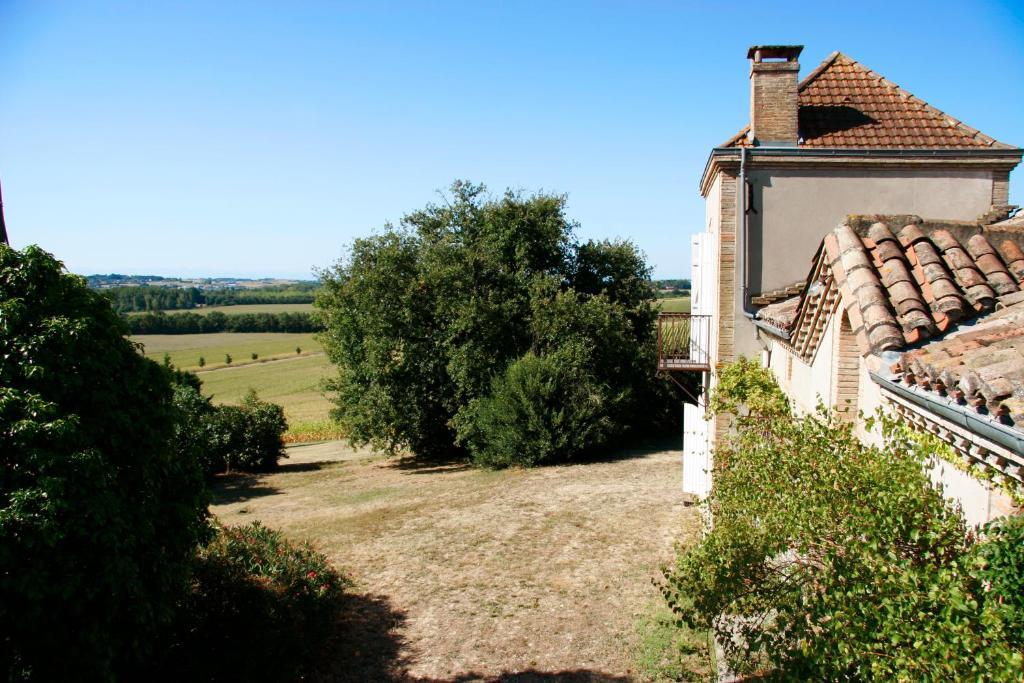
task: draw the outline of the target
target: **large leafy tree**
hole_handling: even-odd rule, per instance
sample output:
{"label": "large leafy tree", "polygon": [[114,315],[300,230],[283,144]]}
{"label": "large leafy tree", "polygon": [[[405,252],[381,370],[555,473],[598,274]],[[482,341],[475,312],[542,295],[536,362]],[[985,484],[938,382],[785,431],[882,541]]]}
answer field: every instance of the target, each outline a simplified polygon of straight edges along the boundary
{"label": "large leafy tree", "polygon": [[0,630],[0,675],[8,679],[85,680],[110,678],[145,656],[160,625],[168,620],[187,574],[188,558],[205,528],[205,493],[200,471],[193,459],[176,457],[172,436],[176,418],[168,372],[142,356],[126,336],[126,327],[105,298],[87,288],[84,279],[67,274],[58,260],[35,246],[20,252],[0,244]]}
{"label": "large leafy tree", "polygon": [[[666,392],[651,378],[654,313],[647,265],[630,242],[575,242],[575,224],[565,216],[565,197],[547,194],[527,196],[510,191],[498,198],[489,198],[483,186],[457,181],[444,202],[407,215],[398,227],[387,225],[381,234],[355,241],[349,256],[324,273],[317,306],[326,329],[321,340],[339,372],[330,385],[335,393],[336,414],[354,441],[426,456],[450,456],[467,447],[475,457],[507,440],[497,434],[501,422],[482,417],[501,413],[501,406],[481,404],[490,397],[512,397],[518,392],[498,386],[508,368],[527,356],[547,359],[511,373],[517,382],[540,372],[552,397],[526,410],[521,415],[542,411],[549,433],[557,425],[574,424],[594,439],[550,439],[556,447],[536,449],[521,461],[566,458],[601,445],[635,425],[666,414]],[[572,419],[552,421],[559,392],[552,383],[572,384],[582,403]],[[499,460],[477,459],[500,465]]]}

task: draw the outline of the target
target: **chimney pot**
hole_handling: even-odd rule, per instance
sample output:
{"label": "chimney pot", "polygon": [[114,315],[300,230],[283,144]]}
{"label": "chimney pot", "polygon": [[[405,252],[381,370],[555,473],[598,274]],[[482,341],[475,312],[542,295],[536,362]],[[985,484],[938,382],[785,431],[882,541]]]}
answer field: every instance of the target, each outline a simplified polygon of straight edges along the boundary
{"label": "chimney pot", "polygon": [[799,56],[804,46],[762,45],[751,47],[746,55],[751,62],[750,74],[751,90],[751,108],[750,133],[753,143],[762,146],[795,146],[799,140],[798,121],[798,94]]}

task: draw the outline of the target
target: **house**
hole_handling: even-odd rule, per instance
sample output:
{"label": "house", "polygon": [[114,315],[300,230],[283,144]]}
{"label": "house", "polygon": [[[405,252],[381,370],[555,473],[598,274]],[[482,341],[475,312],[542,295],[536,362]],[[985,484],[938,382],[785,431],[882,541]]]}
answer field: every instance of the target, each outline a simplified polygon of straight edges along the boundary
{"label": "house", "polygon": [[[1021,160],[1023,150],[1000,142],[939,111],[842,53],[835,52],[799,81],[801,46],[757,46],[750,48],[750,124],[710,154],[699,188],[707,204],[704,231],[693,238],[693,317],[685,321],[690,341],[683,353],[669,344],[680,318],[660,321],[659,369],[675,372],[703,372],[707,389],[714,385],[714,368],[741,355],[761,357],[799,409],[812,410],[819,400],[832,407],[870,412],[879,405],[941,435],[974,462],[996,468],[998,477],[1020,477],[1021,450],[1014,426],[1024,388],[1010,355],[1018,349],[1006,331],[1013,323],[1024,271],[1024,226],[1009,217],[1009,173]],[[710,457],[728,425],[723,419],[705,423],[699,400],[684,415],[684,488],[701,496],[709,490]],[[952,467],[938,474],[962,500],[972,522],[1003,512],[1007,503],[986,485]],[[1005,353],[994,362],[980,350],[995,345]],[[984,398],[982,410],[958,410]]]}

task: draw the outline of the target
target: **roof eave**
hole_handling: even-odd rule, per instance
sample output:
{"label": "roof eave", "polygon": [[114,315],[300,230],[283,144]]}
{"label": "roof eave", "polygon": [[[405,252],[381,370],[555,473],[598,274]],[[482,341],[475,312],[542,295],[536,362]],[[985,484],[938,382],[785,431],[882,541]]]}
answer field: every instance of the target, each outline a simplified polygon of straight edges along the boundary
{"label": "roof eave", "polygon": [[967,159],[979,159],[990,158],[1005,164],[1010,163],[1014,166],[1020,163],[1024,154],[1024,149],[1010,146],[1004,147],[930,148],[834,148],[812,147],[715,147],[711,151],[702,174],[699,187],[701,195],[705,197],[714,175],[713,171],[719,159],[735,158],[737,163],[742,150],[746,148],[748,157],[772,157],[837,158],[848,157],[856,159],[897,159],[901,158],[910,160]]}

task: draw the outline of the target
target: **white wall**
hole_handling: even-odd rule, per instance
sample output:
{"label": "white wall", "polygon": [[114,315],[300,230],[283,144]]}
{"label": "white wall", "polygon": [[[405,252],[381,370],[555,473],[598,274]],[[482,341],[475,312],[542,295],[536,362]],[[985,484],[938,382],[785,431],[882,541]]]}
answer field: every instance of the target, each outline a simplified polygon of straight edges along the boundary
{"label": "white wall", "polygon": [[771,341],[770,367],[780,386],[791,399],[798,412],[804,413],[816,411],[819,400],[829,407],[832,400],[835,379],[832,375],[833,364],[832,360],[838,343],[838,327],[841,317],[834,314],[826,327],[816,354],[810,363],[806,363],[784,346],[776,342]]}

